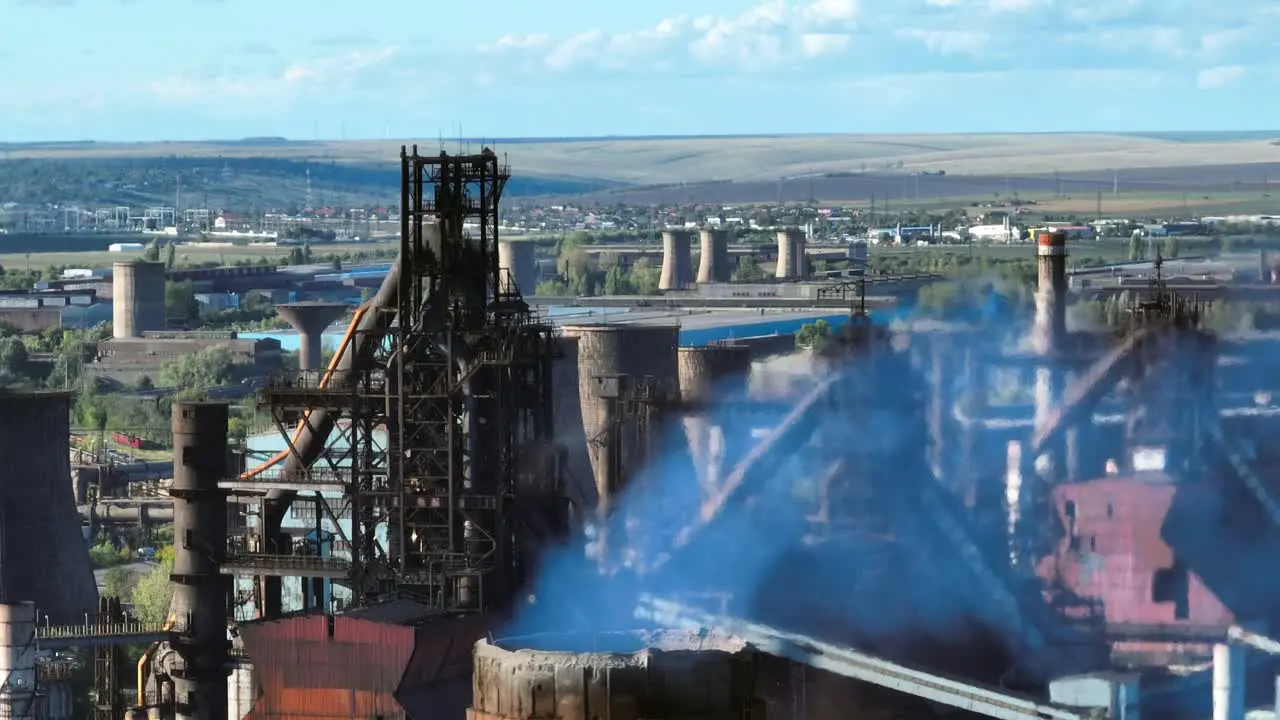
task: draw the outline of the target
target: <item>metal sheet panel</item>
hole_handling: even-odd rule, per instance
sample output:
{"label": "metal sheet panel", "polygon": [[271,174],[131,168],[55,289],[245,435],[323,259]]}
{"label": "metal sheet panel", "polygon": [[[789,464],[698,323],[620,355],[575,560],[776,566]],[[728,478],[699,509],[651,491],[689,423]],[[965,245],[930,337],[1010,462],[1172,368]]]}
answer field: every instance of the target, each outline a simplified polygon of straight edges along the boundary
{"label": "metal sheet panel", "polygon": [[[1234,616],[1191,568],[1175,567],[1175,554],[1161,534],[1176,493],[1212,492],[1209,488],[1131,478],[1116,478],[1060,486],[1054,491],[1057,510],[1067,532],[1053,556],[1042,561],[1039,574],[1047,578],[1058,576],[1081,597],[1103,600],[1105,618],[1109,625],[1168,625],[1171,631],[1191,627],[1217,627],[1231,624]],[[1183,569],[1187,570],[1184,581],[1179,577]]]}
{"label": "metal sheet panel", "polygon": [[500,624],[500,620],[488,615],[473,615],[432,622],[417,629],[415,649],[396,697],[413,718],[437,718],[464,717],[466,708],[472,701],[472,662],[474,644]]}
{"label": "metal sheet panel", "polygon": [[414,647],[414,628],[341,617],[331,619],[317,615],[243,625],[241,633],[246,649],[254,661],[254,668],[262,694],[249,716],[250,720],[349,717],[357,718],[402,716],[403,712],[394,696]]}

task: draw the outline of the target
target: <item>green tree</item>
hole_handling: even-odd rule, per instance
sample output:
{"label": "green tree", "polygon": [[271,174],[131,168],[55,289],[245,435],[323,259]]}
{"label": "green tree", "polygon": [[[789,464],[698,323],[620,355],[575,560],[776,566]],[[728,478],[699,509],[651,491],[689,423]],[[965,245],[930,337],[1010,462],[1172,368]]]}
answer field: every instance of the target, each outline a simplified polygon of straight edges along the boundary
{"label": "green tree", "polygon": [[660,279],[660,269],[648,258],[639,258],[632,266],[629,276],[630,284],[635,293],[643,295],[653,295],[658,293],[658,287]]}
{"label": "green tree", "polygon": [[1163,245],[1163,256],[1167,259],[1173,259],[1177,258],[1180,250],[1178,237],[1175,235],[1170,235],[1165,238]]}
{"label": "green tree", "polygon": [[767,275],[753,256],[748,255],[740,258],[738,265],[732,276],[733,280],[739,282],[757,282],[766,279]]}
{"label": "green tree", "polygon": [[20,337],[9,336],[0,339],[0,385],[14,385],[26,383],[27,379],[28,354],[26,346]]}
{"label": "green tree", "polygon": [[199,319],[200,311],[200,304],[195,295],[194,286],[191,281],[182,281],[166,283],[166,313],[168,317],[188,321],[194,321]]}
{"label": "green tree", "polygon": [[160,247],[157,240],[152,240],[144,248],[142,259],[147,262],[158,262],[160,259]]}
{"label": "green tree", "polygon": [[173,565],[172,547],[163,549],[158,555],[158,562],[138,582],[131,594],[134,615],[142,622],[161,623],[169,619],[172,600],[172,588],[170,580]]}
{"label": "green tree", "polygon": [[830,337],[832,332],[829,324],[824,320],[819,319],[813,323],[804,324],[795,335],[795,340],[797,348],[810,348],[819,351]]}
{"label": "green tree", "polygon": [[126,599],[132,591],[131,587],[132,573],[126,566],[115,566],[105,572],[103,594]]}
{"label": "green tree", "polygon": [[224,384],[230,379],[232,372],[232,363],[229,351],[221,347],[210,347],[166,364],[162,367],[159,380],[162,386],[175,387],[190,390],[203,390]]}
{"label": "green tree", "polygon": [[604,290],[604,295],[626,295],[634,293],[634,289],[629,279],[619,266],[614,265],[605,273]]}
{"label": "green tree", "polygon": [[165,250],[165,262],[167,270],[173,270],[176,265],[176,244],[171,242],[166,245]]}
{"label": "green tree", "polygon": [[1130,262],[1136,262],[1141,259],[1142,251],[1141,244],[1142,240],[1140,234],[1136,232],[1130,237],[1129,251],[1128,253]]}

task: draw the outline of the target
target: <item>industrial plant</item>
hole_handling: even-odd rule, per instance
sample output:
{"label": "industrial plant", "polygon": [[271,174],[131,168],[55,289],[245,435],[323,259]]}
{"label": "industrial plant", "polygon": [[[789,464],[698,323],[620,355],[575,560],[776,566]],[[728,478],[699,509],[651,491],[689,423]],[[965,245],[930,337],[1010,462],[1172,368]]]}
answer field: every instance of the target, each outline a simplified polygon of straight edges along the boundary
{"label": "industrial plant", "polygon": [[[1227,341],[1202,328],[1205,300],[1169,282],[1159,259],[1143,285],[1090,287],[1133,297],[1118,328],[1086,331],[1068,324],[1067,232],[1039,233],[1034,322],[989,315],[951,323],[886,322],[869,300],[876,277],[815,278],[805,232],[778,230],[774,278],[731,283],[731,238],[719,229],[665,231],[660,284],[672,307],[734,297],[760,303],[735,315],[765,315],[770,303],[841,314],[826,342],[800,351],[776,332],[693,338],[701,326],[660,307],[614,315],[550,317],[524,293],[537,276],[531,246],[499,239],[498,212],[509,170],[496,153],[426,155],[402,150],[399,253],[358,307],[313,298],[279,304],[278,312],[299,334],[298,366],[273,364],[256,396],[276,427],[233,443],[226,403],[185,399],[172,404],[172,461],[72,467],[68,392],[10,392],[0,396],[0,423],[11,460],[0,504],[0,716],[30,720],[71,718],[65,657],[75,647],[93,655],[95,719],[469,718],[475,720],[686,718],[836,719],[865,714],[915,718],[953,713],[1009,720],[1243,719],[1246,707],[1275,703],[1280,592],[1262,564],[1280,549],[1280,495],[1264,442],[1276,425],[1266,374],[1274,337]],[[80,519],[98,525],[173,525],[172,603],[165,623],[145,622],[96,589]],[[133,263],[114,267],[114,334],[103,352],[118,361],[163,352],[164,267]],[[346,326],[327,361],[321,338],[335,322]],[[885,295],[929,280],[880,278]],[[123,647],[147,646],[136,665]]]}

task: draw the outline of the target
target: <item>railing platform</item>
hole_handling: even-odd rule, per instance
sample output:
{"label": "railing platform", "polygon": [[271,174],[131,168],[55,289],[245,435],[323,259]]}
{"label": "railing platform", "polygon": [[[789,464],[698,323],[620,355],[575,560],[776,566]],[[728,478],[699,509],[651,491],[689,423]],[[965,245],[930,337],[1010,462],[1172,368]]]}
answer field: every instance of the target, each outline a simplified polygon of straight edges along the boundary
{"label": "railing platform", "polygon": [[343,578],[351,573],[351,563],[344,559],[286,555],[248,554],[230,555],[223,563],[221,568],[225,573],[244,576],[276,576],[326,578]]}
{"label": "railing platform", "polygon": [[275,490],[290,492],[342,492],[351,481],[351,472],[322,469],[309,469],[285,472],[281,470],[271,469],[250,478],[237,478],[219,482],[219,488],[236,492],[253,493],[263,493]]}
{"label": "railing platform", "polygon": [[163,623],[147,623],[135,621],[127,621],[122,623],[100,623],[48,626],[38,626],[36,633],[37,645],[42,649],[61,649],[74,647],[147,644],[168,640],[178,631],[174,629],[166,630]]}

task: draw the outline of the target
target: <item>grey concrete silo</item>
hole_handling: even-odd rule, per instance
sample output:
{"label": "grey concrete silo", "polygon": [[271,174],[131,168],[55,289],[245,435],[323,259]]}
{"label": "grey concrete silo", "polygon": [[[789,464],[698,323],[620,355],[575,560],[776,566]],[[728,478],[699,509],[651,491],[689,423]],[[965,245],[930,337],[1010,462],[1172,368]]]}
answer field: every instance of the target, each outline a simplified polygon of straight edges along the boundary
{"label": "grey concrete silo", "polygon": [[522,296],[530,296],[534,294],[537,282],[537,272],[535,258],[535,245],[532,241],[506,240],[498,242],[499,273],[499,281],[506,293],[512,291],[506,284],[513,281]]}
{"label": "grey concrete silo", "polygon": [[[636,412],[620,416],[616,411],[618,403],[602,395],[608,379],[624,376],[632,388],[644,382],[649,384],[650,394],[661,404],[663,399],[674,399],[678,392],[677,350],[679,339],[679,327],[608,324],[565,327],[564,334],[577,338],[580,406],[589,455],[601,507],[607,511],[612,497],[625,488],[626,478],[615,476],[613,468],[622,467],[628,475],[642,470],[648,461],[647,449],[638,445],[637,437],[660,437],[661,424],[640,427],[641,419]],[[611,447],[617,447],[620,456],[615,464],[609,457]],[[611,446],[609,434],[617,432],[618,442]]]}
{"label": "grey concrete silo", "polygon": [[137,261],[114,262],[112,270],[113,336],[118,339],[137,338],[149,331],[163,331],[166,327],[165,291],[166,269],[163,263]]}
{"label": "grey concrete silo", "polygon": [[733,268],[730,263],[728,248],[729,237],[727,231],[718,229],[708,229],[702,231],[700,235],[700,261],[697,279],[697,283],[715,283],[728,282],[732,279]]}
{"label": "grey concrete silo", "polygon": [[677,290],[686,288],[694,282],[692,267],[691,242],[691,233],[683,230],[668,230],[663,232],[663,260],[658,290]]}

